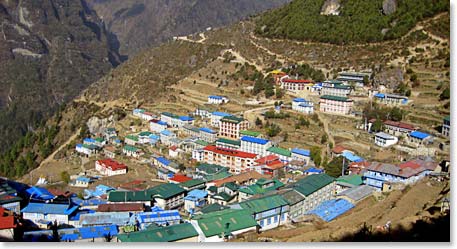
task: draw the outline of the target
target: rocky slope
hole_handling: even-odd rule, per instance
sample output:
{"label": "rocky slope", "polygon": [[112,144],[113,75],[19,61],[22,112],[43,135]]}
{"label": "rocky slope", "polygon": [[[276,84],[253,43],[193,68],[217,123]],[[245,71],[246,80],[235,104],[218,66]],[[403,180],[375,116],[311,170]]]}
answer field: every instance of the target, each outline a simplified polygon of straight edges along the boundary
{"label": "rocky slope", "polygon": [[42,119],[55,111],[57,107],[71,100],[89,85],[98,79],[112,68],[120,63],[119,56],[115,48],[108,44],[109,35],[103,27],[100,20],[93,11],[89,9],[85,1],[63,0],[36,0],[32,1],[10,0],[0,2],[0,128],[0,136],[3,142],[0,146],[0,151],[6,148],[14,141],[28,130],[34,129]]}
{"label": "rocky slope", "polygon": [[249,16],[269,9],[278,7],[290,1],[291,0],[88,0],[88,1],[105,23],[108,29],[114,33],[119,38],[122,54],[132,56],[147,47],[161,43],[170,39],[174,36],[179,36],[191,34],[205,29],[208,27],[217,27],[229,24]]}

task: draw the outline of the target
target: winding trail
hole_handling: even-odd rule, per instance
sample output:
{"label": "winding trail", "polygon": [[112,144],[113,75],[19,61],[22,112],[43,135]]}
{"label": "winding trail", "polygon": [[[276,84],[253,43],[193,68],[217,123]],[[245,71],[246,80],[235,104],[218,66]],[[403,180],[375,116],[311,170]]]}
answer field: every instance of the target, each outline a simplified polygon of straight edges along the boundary
{"label": "winding trail", "polygon": [[75,140],[80,132],[81,128],[76,132],[63,144],[50,155],[40,163],[40,166],[36,169],[38,169],[45,164],[49,163],[53,161],[55,161],[54,156],[61,150],[66,146],[72,142],[74,140]]}

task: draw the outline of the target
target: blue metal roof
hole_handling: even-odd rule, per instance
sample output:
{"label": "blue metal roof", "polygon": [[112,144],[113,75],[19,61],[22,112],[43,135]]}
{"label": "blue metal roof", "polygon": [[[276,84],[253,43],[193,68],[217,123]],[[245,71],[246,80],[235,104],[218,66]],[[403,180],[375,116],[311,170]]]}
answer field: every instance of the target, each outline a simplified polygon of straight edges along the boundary
{"label": "blue metal roof", "polygon": [[191,190],[184,199],[184,200],[195,201],[199,200],[200,199],[205,198],[208,194],[208,192],[203,190],[195,189],[193,190]]}
{"label": "blue metal roof", "polygon": [[348,151],[344,151],[342,154],[342,156],[349,160],[349,161],[354,162],[360,162],[364,161],[364,159]]}
{"label": "blue metal roof", "polygon": [[241,141],[249,142],[251,143],[255,143],[263,145],[268,144],[266,143],[270,142],[269,140],[253,137],[247,136],[243,136],[242,138],[241,136]]}
{"label": "blue metal roof", "polygon": [[34,231],[24,232],[23,237],[23,241],[26,242],[39,242],[52,241],[54,237],[53,236],[53,231],[51,230],[42,230],[38,231]]}
{"label": "blue metal roof", "polygon": [[94,139],[90,138],[85,138],[83,141],[87,143],[95,143],[96,141]]}
{"label": "blue metal roof", "polygon": [[305,102],[307,101],[303,98],[294,98],[293,101],[296,102]]}
{"label": "blue metal roof", "polygon": [[322,173],[323,171],[322,169],[318,169],[314,167],[310,167],[312,168],[309,168],[303,171],[306,173]]}
{"label": "blue metal roof", "polygon": [[77,178],[76,181],[81,181],[82,182],[89,183],[91,181],[90,178],[85,177],[81,176]]}
{"label": "blue metal roof", "polygon": [[52,214],[58,214],[69,215],[76,211],[79,207],[80,206],[74,206],[70,207],[69,205],[65,204],[42,203],[29,203],[25,208],[20,211],[23,213],[31,213]]}
{"label": "blue metal roof", "polygon": [[81,239],[99,238],[104,237],[108,235],[114,236],[118,234],[118,230],[116,225],[112,225],[108,226],[102,226],[84,227],[78,228]]}
{"label": "blue metal roof", "polygon": [[162,135],[169,136],[173,134],[174,133],[168,130],[163,130],[161,133]]}
{"label": "blue metal roof", "polygon": [[163,125],[167,126],[168,124],[164,121],[159,120],[157,123],[157,124],[162,125]]}
{"label": "blue metal roof", "polygon": [[322,202],[318,207],[313,210],[312,210],[307,214],[315,214],[321,218],[325,221],[328,222],[345,213],[351,209],[355,207],[353,204],[346,200],[342,199],[337,199],[335,200],[331,200]]}
{"label": "blue metal roof", "polygon": [[423,140],[424,139],[430,136],[431,135],[423,132],[418,131],[414,131],[410,133],[410,136],[416,138]]}
{"label": "blue metal roof", "polygon": [[102,225],[112,224],[117,225],[126,225],[130,223],[131,221],[131,217],[130,213],[126,212],[95,212],[97,213],[81,214],[80,219],[80,224],[81,226]]}
{"label": "blue metal roof", "polygon": [[48,191],[47,189],[34,186],[26,190],[26,192],[30,197],[34,199],[49,200],[54,199],[55,196]]}
{"label": "blue metal roof", "polygon": [[169,221],[180,220],[181,220],[181,217],[178,210],[164,210],[166,211],[153,212],[149,212],[139,213],[138,216],[138,221],[141,223],[164,223]]}
{"label": "blue metal roof", "polygon": [[213,112],[212,115],[225,117],[227,116],[231,116],[233,115],[228,113],[222,112]]}
{"label": "blue metal roof", "polygon": [[85,214],[94,213],[96,212],[93,210],[80,210],[78,211],[73,215],[69,217],[69,220],[72,221],[79,221],[80,219],[81,214]]}
{"label": "blue metal roof", "polygon": [[311,151],[302,149],[296,148],[295,148],[291,150],[291,154],[292,153],[300,155],[309,157],[310,156],[310,152]]}
{"label": "blue metal roof", "polygon": [[207,97],[209,97],[209,98],[221,100],[223,97],[214,95],[211,95]]}
{"label": "blue metal roof", "polygon": [[374,95],[374,97],[381,98],[385,98],[385,94],[379,93],[378,93]]}
{"label": "blue metal roof", "polygon": [[166,166],[168,166],[171,162],[167,159],[163,157],[158,157],[157,160],[158,161],[162,164]]}
{"label": "blue metal roof", "polygon": [[301,107],[315,107],[311,104],[307,104],[303,103],[298,105]]}
{"label": "blue metal roof", "polygon": [[182,121],[193,121],[194,119],[194,118],[187,116],[181,116],[178,118]]}
{"label": "blue metal roof", "polygon": [[200,128],[199,130],[204,132],[213,134],[216,133],[215,131],[209,128],[203,127],[205,128]]}

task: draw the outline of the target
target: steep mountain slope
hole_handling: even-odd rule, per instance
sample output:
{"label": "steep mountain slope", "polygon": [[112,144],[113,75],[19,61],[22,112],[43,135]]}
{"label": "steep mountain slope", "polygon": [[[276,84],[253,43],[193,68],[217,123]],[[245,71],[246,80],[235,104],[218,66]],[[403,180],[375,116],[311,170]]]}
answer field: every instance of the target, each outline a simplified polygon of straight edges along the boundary
{"label": "steep mountain slope", "polygon": [[0,151],[6,148],[28,130],[33,130],[41,120],[54,112],[58,106],[71,100],[90,84],[98,79],[112,68],[120,63],[119,56],[116,50],[108,45],[108,34],[94,12],[90,10],[84,0],[79,1],[67,0],[39,0],[33,1],[11,0],[0,2],[0,97],[0,136],[2,140]]}
{"label": "steep mountain slope", "polygon": [[168,40],[174,36],[179,36],[191,34],[205,29],[208,27],[217,27],[226,25],[242,19],[252,14],[256,14],[265,10],[278,7],[291,0],[87,0],[90,4],[104,21],[108,29],[118,36],[121,46],[121,53],[127,55],[132,56],[147,47],[161,43]]}
{"label": "steep mountain slope", "polygon": [[340,44],[374,42],[399,38],[404,35],[419,21],[425,18],[433,16],[438,13],[449,10],[449,1],[443,0],[373,0],[369,1],[361,0],[343,0],[339,1],[325,0],[294,0],[293,2],[262,17],[257,23],[256,33],[271,38],[280,38],[313,41]]}

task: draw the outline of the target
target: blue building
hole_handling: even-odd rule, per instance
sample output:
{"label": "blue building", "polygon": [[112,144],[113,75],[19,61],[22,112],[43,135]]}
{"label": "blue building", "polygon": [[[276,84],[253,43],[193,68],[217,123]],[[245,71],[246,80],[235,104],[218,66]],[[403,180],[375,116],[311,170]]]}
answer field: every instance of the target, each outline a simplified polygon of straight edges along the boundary
{"label": "blue building", "polygon": [[184,209],[191,214],[195,213],[195,209],[203,206],[206,205],[206,197],[208,196],[208,192],[204,190],[195,189],[190,191],[184,199]]}

